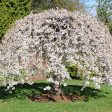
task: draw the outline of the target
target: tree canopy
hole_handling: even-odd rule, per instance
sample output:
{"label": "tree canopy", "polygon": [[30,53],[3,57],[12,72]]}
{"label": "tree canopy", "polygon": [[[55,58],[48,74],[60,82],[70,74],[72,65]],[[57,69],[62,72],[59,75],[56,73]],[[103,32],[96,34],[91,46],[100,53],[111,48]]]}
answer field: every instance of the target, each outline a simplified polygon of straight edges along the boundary
{"label": "tree canopy", "polygon": [[[32,79],[28,80],[30,76],[38,74],[39,70],[42,70],[48,77],[47,82],[52,83],[55,93],[61,93],[61,84],[64,84],[66,80],[70,78],[68,71],[66,68],[67,62],[77,66],[80,69],[77,74],[83,74],[84,84],[84,88],[89,82],[87,81],[93,81],[96,88],[100,88],[100,83],[107,83],[112,86],[112,49],[111,42],[112,44],[111,36],[109,32],[104,25],[99,23],[96,18],[86,14],[79,12],[74,13],[66,10],[58,10],[52,9],[38,14],[30,14],[24,18],[17,21],[14,27],[7,33],[2,41],[2,45],[0,42],[0,77],[5,85],[9,84],[7,88],[12,88],[15,84],[28,82],[28,84],[30,80],[32,85]],[[45,90],[50,89],[48,86]],[[96,75],[93,74],[94,71]]]}
{"label": "tree canopy", "polygon": [[97,5],[98,3],[97,8],[97,14],[98,18],[108,26],[111,33],[112,33],[112,0],[97,0]]}

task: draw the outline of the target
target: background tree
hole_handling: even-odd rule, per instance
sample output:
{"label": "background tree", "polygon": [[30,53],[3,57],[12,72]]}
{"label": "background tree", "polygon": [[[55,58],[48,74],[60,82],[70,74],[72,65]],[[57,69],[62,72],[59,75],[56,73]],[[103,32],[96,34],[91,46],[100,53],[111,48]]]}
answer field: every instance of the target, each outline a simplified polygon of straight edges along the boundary
{"label": "background tree", "polygon": [[112,0],[97,0],[97,17],[108,26],[111,33],[112,35]]}
{"label": "background tree", "polygon": [[80,1],[81,0],[32,0],[32,9],[37,12],[37,11],[44,10],[51,8],[57,8],[55,7],[64,8],[71,11],[78,10],[83,10],[84,8]]}

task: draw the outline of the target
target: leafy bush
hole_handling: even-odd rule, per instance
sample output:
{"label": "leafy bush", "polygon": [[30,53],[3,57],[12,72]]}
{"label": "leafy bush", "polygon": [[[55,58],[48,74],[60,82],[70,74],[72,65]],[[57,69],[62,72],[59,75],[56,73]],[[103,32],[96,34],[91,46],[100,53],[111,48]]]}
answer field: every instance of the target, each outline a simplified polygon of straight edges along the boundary
{"label": "leafy bush", "polygon": [[25,99],[30,96],[41,96],[43,93],[43,88],[48,84],[46,83],[35,83],[31,85],[30,85],[26,83],[24,84],[20,84],[13,86],[16,88],[14,90],[10,90],[6,91],[6,87],[2,86],[0,86],[0,99],[7,99],[14,98],[21,99]]}
{"label": "leafy bush", "polygon": [[90,78],[91,77],[97,76],[96,72],[91,72],[90,74]]}
{"label": "leafy bush", "polygon": [[83,77],[83,70],[79,69],[78,65],[76,65],[68,64],[66,67],[69,73],[71,78],[74,79],[82,79]]}
{"label": "leafy bush", "polygon": [[14,23],[16,20],[25,16],[30,12],[31,2],[31,0],[0,0],[0,39],[4,36],[5,32],[11,27],[12,23]]}
{"label": "leafy bush", "polygon": [[[71,78],[74,79],[83,79],[83,70],[79,69],[78,65],[77,65],[70,64],[66,65],[66,67],[69,73]],[[91,77],[98,75],[95,73],[97,72],[92,71],[89,75]]]}

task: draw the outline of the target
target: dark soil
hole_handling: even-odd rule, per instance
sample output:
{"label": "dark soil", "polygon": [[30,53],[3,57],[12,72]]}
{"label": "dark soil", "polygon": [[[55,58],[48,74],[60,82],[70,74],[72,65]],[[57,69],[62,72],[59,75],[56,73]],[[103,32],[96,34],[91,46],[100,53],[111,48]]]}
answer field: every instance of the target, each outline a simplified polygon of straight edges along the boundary
{"label": "dark soil", "polygon": [[82,100],[82,101],[86,98],[82,96],[70,95],[56,95],[48,94],[44,94],[40,96],[29,96],[28,99],[32,100],[30,101],[39,102],[50,102],[48,101],[53,102],[60,102],[58,101],[66,102],[71,101]]}

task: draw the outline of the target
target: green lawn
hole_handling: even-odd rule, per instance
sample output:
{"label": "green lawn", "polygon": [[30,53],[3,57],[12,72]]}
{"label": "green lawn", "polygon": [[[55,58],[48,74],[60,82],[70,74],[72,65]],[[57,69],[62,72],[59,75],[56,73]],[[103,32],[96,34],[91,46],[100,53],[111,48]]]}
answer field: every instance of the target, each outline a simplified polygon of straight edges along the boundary
{"label": "green lawn", "polygon": [[32,94],[34,92],[37,94],[41,94],[42,88],[42,87],[46,86],[46,83],[42,82],[37,83],[31,86],[26,85],[24,86],[19,85],[15,91],[11,94],[4,92],[3,87],[0,88],[0,112],[112,112],[112,89],[105,85],[103,86],[102,87],[100,91],[96,90],[91,87],[86,88],[83,92],[80,91],[81,85],[81,81],[73,80],[72,80],[67,83],[69,84],[67,88],[64,88],[64,91],[67,92],[71,92],[75,94],[87,96],[87,100],[85,101],[78,101],[65,103],[59,102],[58,103],[50,102],[45,103],[33,102],[25,98],[28,94]]}

